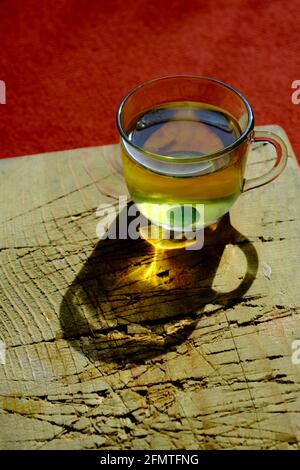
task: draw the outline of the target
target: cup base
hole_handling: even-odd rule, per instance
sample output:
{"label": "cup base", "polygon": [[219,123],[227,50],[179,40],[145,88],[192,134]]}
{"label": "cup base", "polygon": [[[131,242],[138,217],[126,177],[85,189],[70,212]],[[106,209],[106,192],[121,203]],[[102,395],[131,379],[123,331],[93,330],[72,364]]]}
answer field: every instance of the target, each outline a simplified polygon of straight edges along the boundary
{"label": "cup base", "polygon": [[196,232],[179,232],[171,231],[161,227],[151,224],[139,227],[140,236],[149,243],[159,250],[174,250],[183,248],[192,250],[195,249],[201,249],[204,243],[204,231],[208,226],[213,231],[215,230],[221,218],[220,218],[204,226]]}

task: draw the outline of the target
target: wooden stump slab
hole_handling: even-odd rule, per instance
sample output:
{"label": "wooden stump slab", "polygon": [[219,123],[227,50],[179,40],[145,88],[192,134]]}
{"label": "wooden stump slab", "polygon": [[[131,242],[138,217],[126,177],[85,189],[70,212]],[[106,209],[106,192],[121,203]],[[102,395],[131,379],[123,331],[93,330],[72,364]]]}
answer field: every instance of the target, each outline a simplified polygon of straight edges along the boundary
{"label": "wooden stump slab", "polygon": [[[100,219],[96,209],[101,203],[116,204],[118,195],[127,193],[121,173],[117,146],[81,149],[0,161],[1,201],[0,379],[0,449],[298,449],[300,442],[300,365],[292,362],[294,341],[300,340],[300,172],[284,131],[276,126],[267,126],[283,136],[289,146],[289,163],[283,174],[271,184],[241,196],[228,217],[205,233],[205,247],[198,252],[182,250],[161,251],[142,240],[98,240],[95,229]],[[260,144],[249,154],[248,175],[256,175],[266,170],[274,157],[269,146]]]}

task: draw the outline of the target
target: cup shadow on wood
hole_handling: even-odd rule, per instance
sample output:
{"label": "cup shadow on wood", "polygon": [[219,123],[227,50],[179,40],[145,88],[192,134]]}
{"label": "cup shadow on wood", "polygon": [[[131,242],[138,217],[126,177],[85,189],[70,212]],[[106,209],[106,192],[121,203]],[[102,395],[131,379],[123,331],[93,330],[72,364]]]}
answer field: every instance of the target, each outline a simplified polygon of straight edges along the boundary
{"label": "cup shadow on wood", "polygon": [[[207,227],[204,236],[205,244],[201,250],[157,250],[149,243],[143,239],[133,240],[100,240],[63,297],[60,309],[60,322],[64,337],[76,349],[87,356],[94,363],[108,362],[133,363],[141,363],[145,360],[155,357],[175,348],[187,339],[195,328],[207,304],[217,304],[228,308],[240,302],[255,278],[258,267],[258,256],[253,244],[231,225],[229,215],[225,215],[216,227]],[[230,257],[220,262],[227,244],[237,245],[245,255],[247,266],[243,277],[237,281],[240,285],[227,293],[219,293],[211,287],[218,269],[230,269]]]}

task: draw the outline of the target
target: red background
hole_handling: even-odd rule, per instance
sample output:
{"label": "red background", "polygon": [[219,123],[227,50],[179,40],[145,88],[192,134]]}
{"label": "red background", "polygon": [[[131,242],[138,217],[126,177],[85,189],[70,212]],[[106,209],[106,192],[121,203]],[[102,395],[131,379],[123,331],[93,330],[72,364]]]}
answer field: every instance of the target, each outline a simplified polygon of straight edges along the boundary
{"label": "red background", "polygon": [[0,0],[0,79],[7,83],[7,105],[0,105],[1,123],[0,157],[5,157],[113,143],[118,140],[115,124],[115,111],[123,95],[141,81],[163,75],[186,73],[211,76],[229,83],[246,95],[254,110],[257,124],[277,123],[285,128],[300,160],[300,105],[293,105],[291,99],[291,82],[300,78],[300,1],[264,0],[133,0]]}

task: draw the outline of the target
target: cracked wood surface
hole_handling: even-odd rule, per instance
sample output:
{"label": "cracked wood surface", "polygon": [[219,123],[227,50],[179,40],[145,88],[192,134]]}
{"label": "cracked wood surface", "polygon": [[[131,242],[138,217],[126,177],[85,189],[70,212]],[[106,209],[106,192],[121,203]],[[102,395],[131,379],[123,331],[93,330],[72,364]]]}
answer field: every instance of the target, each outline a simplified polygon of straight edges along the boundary
{"label": "cracked wood surface", "polygon": [[[219,225],[205,231],[205,248],[198,252],[179,250],[165,252],[157,251],[145,241],[98,241],[95,230],[99,219],[95,212],[100,203],[115,204],[117,195],[127,193],[120,171],[117,145],[4,160],[0,161],[1,205],[0,376],[0,448],[8,449],[298,449],[300,441],[300,366],[291,362],[292,342],[300,338],[300,206],[300,174],[290,146],[289,163],[284,173],[272,184],[242,195],[231,212]],[[260,144],[248,155],[248,174],[255,175],[266,170],[274,157],[269,146]],[[271,125],[288,140],[283,131]]]}

